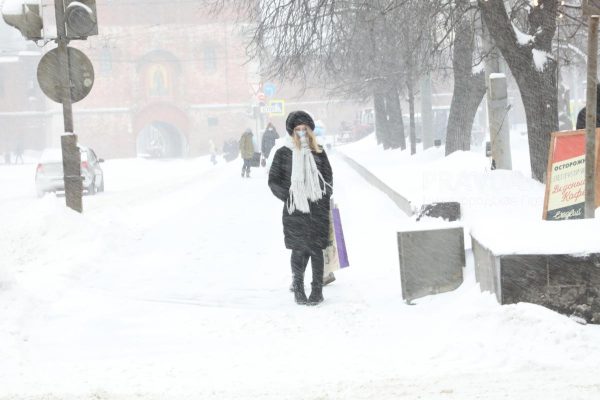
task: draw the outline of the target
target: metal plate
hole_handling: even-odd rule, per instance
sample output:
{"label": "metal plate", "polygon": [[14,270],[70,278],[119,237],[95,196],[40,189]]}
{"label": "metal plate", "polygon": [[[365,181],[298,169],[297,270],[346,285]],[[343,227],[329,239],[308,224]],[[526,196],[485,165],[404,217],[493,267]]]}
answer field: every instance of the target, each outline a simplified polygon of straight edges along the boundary
{"label": "metal plate", "polygon": [[400,274],[403,299],[409,301],[424,296],[451,291],[459,287],[463,281],[463,268],[465,264],[464,233],[461,227],[430,230],[397,232],[400,261]]}
{"label": "metal plate", "polygon": [[[90,92],[93,86],[95,76],[93,66],[88,57],[82,51],[68,46],[69,64],[69,71],[71,91],[71,102],[74,103],[79,101],[86,97]],[[44,55],[40,61],[37,72],[37,76],[39,84],[42,90],[49,98],[58,103],[62,103],[62,98],[60,82],[61,71],[60,70],[60,62],[58,49],[53,49]]]}

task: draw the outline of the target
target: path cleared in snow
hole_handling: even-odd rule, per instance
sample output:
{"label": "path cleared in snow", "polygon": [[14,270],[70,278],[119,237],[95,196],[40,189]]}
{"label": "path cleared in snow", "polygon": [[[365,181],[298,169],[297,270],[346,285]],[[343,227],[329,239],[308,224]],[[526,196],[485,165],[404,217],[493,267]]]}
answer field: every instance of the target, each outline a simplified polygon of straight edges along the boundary
{"label": "path cleared in snow", "polygon": [[479,293],[469,264],[465,284],[454,292],[418,300],[417,306],[407,306],[401,301],[395,231],[408,219],[383,195],[377,192],[332,154],[336,199],[340,205],[351,267],[336,274],[338,280],[324,289],[325,303],[315,308],[296,306],[288,289],[290,280],[289,253],[283,246],[280,202],[268,191],[265,169],[254,169],[252,179],[240,178],[241,162],[211,166],[204,160],[164,163],[135,160],[109,161],[106,165],[107,193],[84,199],[85,213],[81,216],[66,211],[60,198],[33,199],[27,195],[29,182],[21,182],[16,195],[3,197],[9,210],[0,239],[0,259],[8,260],[0,274],[0,372],[0,399],[129,399],[233,398],[240,399],[475,399],[590,399],[600,393],[600,328],[581,325],[539,306],[524,304],[500,307],[491,295]]}

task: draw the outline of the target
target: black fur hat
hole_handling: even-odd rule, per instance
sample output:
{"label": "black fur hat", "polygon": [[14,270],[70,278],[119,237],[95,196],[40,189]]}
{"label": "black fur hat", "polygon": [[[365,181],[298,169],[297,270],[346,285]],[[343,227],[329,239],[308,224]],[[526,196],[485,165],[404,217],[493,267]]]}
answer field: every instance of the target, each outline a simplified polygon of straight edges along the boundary
{"label": "black fur hat", "polygon": [[286,120],[286,129],[289,135],[293,135],[293,129],[299,125],[304,124],[308,126],[313,130],[315,129],[315,124],[311,116],[307,113],[303,111],[292,111],[288,116]]}

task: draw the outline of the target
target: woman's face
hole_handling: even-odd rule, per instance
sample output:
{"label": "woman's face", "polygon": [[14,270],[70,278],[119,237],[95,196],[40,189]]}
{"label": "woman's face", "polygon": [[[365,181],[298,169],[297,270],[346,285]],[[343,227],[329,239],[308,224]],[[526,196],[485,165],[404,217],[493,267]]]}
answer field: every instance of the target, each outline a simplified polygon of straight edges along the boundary
{"label": "woman's face", "polygon": [[305,137],[307,132],[307,125],[303,124],[299,124],[301,125],[296,126],[293,131],[296,136],[300,138]]}

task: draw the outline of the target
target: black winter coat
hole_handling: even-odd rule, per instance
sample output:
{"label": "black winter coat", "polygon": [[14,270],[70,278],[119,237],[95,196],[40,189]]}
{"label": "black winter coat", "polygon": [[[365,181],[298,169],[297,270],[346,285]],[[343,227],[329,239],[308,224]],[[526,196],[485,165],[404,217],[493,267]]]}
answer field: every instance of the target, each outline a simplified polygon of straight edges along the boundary
{"label": "black winter coat", "polygon": [[[332,189],[328,185],[324,197],[316,202],[310,202],[310,213],[303,213],[297,210],[289,214],[287,208],[287,202],[291,184],[292,162],[292,150],[284,146],[276,151],[269,173],[268,185],[275,196],[284,202],[282,219],[285,243],[286,248],[305,251],[317,249],[325,249],[328,245],[330,200]],[[333,178],[331,166],[324,150],[320,153],[312,152],[318,169],[327,183],[333,187]],[[321,183],[321,187],[325,186]]]}
{"label": "black winter coat", "polygon": [[[578,114],[578,115],[576,123],[576,129],[585,129],[586,119],[586,107],[583,107]],[[596,127],[600,127],[600,84],[598,84],[597,87],[597,91],[596,118]]]}
{"label": "black winter coat", "polygon": [[265,158],[268,158],[273,147],[274,147],[279,136],[275,129],[269,130],[268,128],[263,134],[261,146],[261,150]]}
{"label": "black winter coat", "polygon": [[[583,107],[578,114],[576,125],[576,129],[585,129],[586,117],[586,107]],[[597,108],[596,121],[596,127],[600,127],[600,103]]]}

